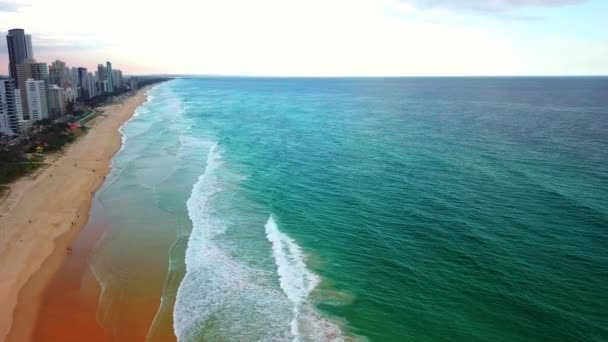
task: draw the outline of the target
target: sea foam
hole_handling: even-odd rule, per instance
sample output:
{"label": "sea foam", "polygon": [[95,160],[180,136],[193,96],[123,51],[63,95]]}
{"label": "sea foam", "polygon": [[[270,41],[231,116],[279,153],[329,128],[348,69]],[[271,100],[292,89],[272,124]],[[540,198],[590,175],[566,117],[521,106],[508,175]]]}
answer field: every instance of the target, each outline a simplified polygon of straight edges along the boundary
{"label": "sea foam", "polygon": [[305,262],[305,256],[300,246],[288,236],[280,231],[273,215],[270,216],[265,226],[267,239],[271,242],[273,254],[276,263],[280,286],[288,298],[293,304],[293,318],[290,324],[294,342],[307,341],[343,341],[343,336],[339,327],[334,323],[320,317],[309,302],[309,295],[320,282],[319,277],[307,268]]}
{"label": "sea foam", "polygon": [[217,171],[222,165],[221,152],[216,142],[209,149],[205,170],[193,187],[191,195],[187,202],[188,213],[192,223],[192,231],[188,241],[185,259],[186,263],[186,274],[178,289],[174,311],[174,330],[179,341],[197,341],[201,339],[216,340],[253,341],[285,341],[290,339],[289,325],[291,305],[280,290],[272,287],[262,280],[267,277],[261,271],[250,267],[237,259],[223,247],[218,238],[225,232],[227,223],[214,209],[212,204],[216,194],[222,190],[222,183]]}

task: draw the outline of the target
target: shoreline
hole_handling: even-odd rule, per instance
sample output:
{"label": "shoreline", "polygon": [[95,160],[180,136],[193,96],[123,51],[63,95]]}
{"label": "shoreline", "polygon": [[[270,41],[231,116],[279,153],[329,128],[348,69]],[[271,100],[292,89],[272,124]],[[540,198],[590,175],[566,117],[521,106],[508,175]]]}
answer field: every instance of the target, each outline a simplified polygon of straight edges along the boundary
{"label": "shoreline", "polygon": [[122,145],[122,135],[119,128],[131,118],[139,106],[145,103],[150,85],[118,103],[104,107],[104,115],[96,118],[88,133],[69,146],[60,154],[53,156],[49,166],[32,177],[25,177],[10,184],[10,193],[0,205],[0,278],[0,340],[13,341],[29,340],[33,331],[43,291],[67,255],[67,249],[87,223],[94,194],[103,183],[111,167],[111,161]]}

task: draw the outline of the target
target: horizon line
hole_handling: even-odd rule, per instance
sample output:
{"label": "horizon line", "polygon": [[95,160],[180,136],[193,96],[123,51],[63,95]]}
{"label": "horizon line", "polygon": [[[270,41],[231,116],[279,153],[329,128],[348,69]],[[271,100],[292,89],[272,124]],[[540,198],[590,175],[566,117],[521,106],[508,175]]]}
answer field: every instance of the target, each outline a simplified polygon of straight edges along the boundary
{"label": "horizon line", "polygon": [[[300,78],[317,79],[322,78],[326,79],[349,78],[439,78],[607,78],[608,74],[547,74],[493,75],[249,75],[245,74],[241,75],[237,74],[208,74],[186,73],[147,73],[127,74],[125,73],[124,77],[159,77],[182,78],[272,78]],[[0,78],[10,78],[9,75],[0,74]]]}
{"label": "horizon line", "polygon": [[565,74],[561,75],[555,74],[506,75],[248,75],[226,74],[207,74],[185,73],[143,73],[141,74],[127,74],[126,76],[136,77],[157,76],[179,78],[200,78],[204,77],[213,78],[542,78],[540,77],[549,78],[589,78],[594,77],[603,78],[608,77],[608,74]]}

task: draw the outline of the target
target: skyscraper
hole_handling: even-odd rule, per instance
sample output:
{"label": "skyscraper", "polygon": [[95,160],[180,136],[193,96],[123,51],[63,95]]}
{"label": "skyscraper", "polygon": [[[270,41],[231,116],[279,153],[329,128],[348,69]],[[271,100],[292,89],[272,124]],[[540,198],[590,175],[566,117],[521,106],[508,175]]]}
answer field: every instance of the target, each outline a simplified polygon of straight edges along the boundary
{"label": "skyscraper", "polygon": [[0,92],[0,136],[5,135],[12,135],[13,133],[11,129],[9,127],[9,122],[8,115],[4,112],[7,111],[3,108],[4,104],[4,100],[2,96],[2,92]]}
{"label": "skyscraper", "polygon": [[17,105],[17,101],[21,99],[15,99],[15,87],[13,79],[0,79],[0,133],[7,134],[19,134],[19,113]]}
{"label": "skyscraper", "polygon": [[108,82],[108,84],[109,92],[114,92],[114,86],[113,75],[112,66],[111,62],[107,61],[106,64],[106,78]]}
{"label": "skyscraper", "polygon": [[104,93],[104,94],[109,92],[108,83],[108,82],[109,81],[105,80],[101,82],[99,82],[100,93]]}
{"label": "skyscraper", "polygon": [[25,83],[26,94],[28,106],[29,113],[29,117],[32,122],[38,121],[49,117],[49,110],[48,106],[49,100],[47,91],[48,87],[45,81],[41,80],[36,80],[29,78]]}
{"label": "skyscraper", "polygon": [[106,69],[104,65],[100,64],[98,64],[97,69],[97,80],[98,82],[102,82],[106,80]]}
{"label": "skyscraper", "polygon": [[120,70],[115,69],[114,71],[113,69],[113,85],[115,90],[121,88],[120,76],[119,75]]}
{"label": "skyscraper", "polygon": [[34,57],[32,44],[31,35],[27,34],[26,36],[25,34],[26,46],[27,58],[33,59]]}
{"label": "skyscraper", "polygon": [[97,96],[97,84],[96,80],[94,76],[90,71],[88,74],[88,92],[89,98],[93,98],[93,97]]}
{"label": "skyscraper", "polygon": [[17,65],[17,86],[22,92],[22,104],[24,116],[25,121],[30,119],[29,115],[30,111],[28,107],[29,101],[27,98],[27,92],[23,90],[28,79],[39,80],[44,81],[47,87],[49,82],[48,67],[46,63],[38,63],[33,59],[28,59]]}
{"label": "skyscraper", "polygon": [[65,114],[67,101],[65,91],[64,89],[56,85],[50,85],[48,89],[48,93],[50,105],[49,111],[52,115],[56,116],[60,116]]}
{"label": "skyscraper", "polygon": [[23,106],[22,101],[22,97],[20,89],[15,88],[14,91],[15,104],[17,116],[18,118],[19,132],[27,132],[29,129],[29,124],[30,122],[24,118]]}
{"label": "skyscraper", "polygon": [[9,73],[11,78],[17,79],[17,65],[22,63],[28,59],[33,58],[33,53],[31,43],[31,36],[26,36],[23,29],[10,29],[6,37],[9,57]]}
{"label": "skyscraper", "polygon": [[78,73],[78,88],[81,95],[82,96],[86,98],[89,98],[87,92],[88,94],[88,73],[87,69],[82,67],[77,67]]}
{"label": "skyscraper", "polygon": [[76,67],[72,67],[70,70],[71,83],[71,87],[74,91],[76,95],[76,98],[79,98],[81,96],[80,91],[78,85],[78,70]]}
{"label": "skyscraper", "polygon": [[117,70],[117,88],[121,88],[124,87],[125,84],[124,83],[123,75],[121,70]]}
{"label": "skyscraper", "polygon": [[55,84],[61,87],[65,88],[70,86],[70,77],[68,69],[65,62],[59,60],[55,60],[49,67],[49,84]]}
{"label": "skyscraper", "polygon": [[66,88],[64,91],[66,99],[66,102],[75,102],[77,97],[76,91],[74,89],[70,88]]}

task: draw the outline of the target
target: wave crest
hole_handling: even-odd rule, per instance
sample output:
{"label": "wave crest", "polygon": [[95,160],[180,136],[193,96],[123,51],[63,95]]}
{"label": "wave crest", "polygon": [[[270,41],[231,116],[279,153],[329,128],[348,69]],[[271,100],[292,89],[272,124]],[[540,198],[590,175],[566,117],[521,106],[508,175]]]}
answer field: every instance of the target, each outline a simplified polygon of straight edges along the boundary
{"label": "wave crest", "polygon": [[293,239],[280,231],[273,215],[270,216],[265,226],[266,235],[271,244],[279,278],[280,286],[288,298],[293,304],[293,318],[290,324],[294,342],[305,341],[344,341],[343,335],[338,325],[323,318],[315,311],[309,301],[309,295],[320,282],[319,277],[307,268],[305,262],[305,256],[300,247]]}

